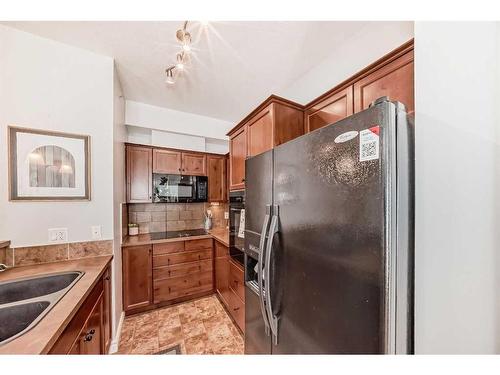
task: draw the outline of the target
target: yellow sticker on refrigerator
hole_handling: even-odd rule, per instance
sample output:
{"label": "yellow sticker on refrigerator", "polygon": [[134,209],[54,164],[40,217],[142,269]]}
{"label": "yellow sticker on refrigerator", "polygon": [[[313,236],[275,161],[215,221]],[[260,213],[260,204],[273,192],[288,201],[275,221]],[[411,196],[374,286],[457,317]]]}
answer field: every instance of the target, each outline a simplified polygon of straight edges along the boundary
{"label": "yellow sticker on refrigerator", "polygon": [[359,158],[360,162],[374,160],[379,159],[379,126],[374,126],[370,128],[360,131],[359,136],[360,144],[359,154]]}

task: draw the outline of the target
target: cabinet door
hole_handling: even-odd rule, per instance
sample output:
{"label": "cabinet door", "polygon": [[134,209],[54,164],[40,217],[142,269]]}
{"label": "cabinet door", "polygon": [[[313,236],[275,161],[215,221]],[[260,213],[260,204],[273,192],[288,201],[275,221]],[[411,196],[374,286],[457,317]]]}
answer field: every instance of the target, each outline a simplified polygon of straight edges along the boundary
{"label": "cabinet door", "polygon": [[111,271],[108,266],[103,276],[103,314],[102,318],[103,322],[103,343],[104,353],[108,353],[111,342]]}
{"label": "cabinet door", "polygon": [[123,298],[124,310],[127,311],[136,308],[148,306],[152,300],[152,247],[149,245],[140,246],[124,247],[122,260],[123,266]]}
{"label": "cabinet door", "polygon": [[219,257],[215,259],[215,285],[217,292],[226,306],[229,306],[229,292],[230,294],[229,285],[229,257]]}
{"label": "cabinet door", "polygon": [[126,151],[126,163],[127,198],[127,202],[132,203],[143,203],[152,202],[152,149],[147,147],[131,146],[127,146]]}
{"label": "cabinet door", "polygon": [[92,311],[86,324],[83,331],[83,339],[80,343],[80,353],[83,354],[97,355],[103,353],[102,342],[102,334],[101,327],[103,303],[103,296],[101,295],[98,300]]}
{"label": "cabinet door", "polygon": [[184,175],[196,175],[205,176],[207,175],[206,160],[206,155],[200,154],[182,152],[182,160],[181,173]]}
{"label": "cabinet door", "polygon": [[255,116],[253,119],[249,121],[247,125],[248,139],[248,155],[249,157],[257,155],[273,148],[273,116],[272,105],[269,105]]}
{"label": "cabinet door", "polygon": [[229,297],[229,302],[228,309],[232,317],[236,323],[243,333],[245,332],[245,305],[243,301],[239,298],[237,294],[230,289]]}
{"label": "cabinet door", "polygon": [[246,126],[244,126],[236,132],[230,139],[230,190],[234,190],[243,189],[245,185],[244,181],[245,175],[245,161],[247,154],[247,137]]}
{"label": "cabinet door", "polygon": [[342,90],[331,95],[307,110],[305,115],[306,119],[306,131],[309,132],[338,121],[353,114],[353,87],[350,86]]}
{"label": "cabinet door", "polygon": [[153,173],[176,174],[181,174],[181,152],[159,149],[153,149]]}
{"label": "cabinet door", "polygon": [[354,111],[358,112],[369,107],[370,103],[382,96],[388,96],[390,100],[395,100],[401,102],[406,106],[408,113],[413,113],[414,109],[414,56],[413,51],[410,51],[389,63],[383,66],[354,84]]}
{"label": "cabinet door", "polygon": [[225,201],[226,181],[226,160],[224,156],[217,156],[207,155],[208,175],[208,200],[211,202],[221,202]]}

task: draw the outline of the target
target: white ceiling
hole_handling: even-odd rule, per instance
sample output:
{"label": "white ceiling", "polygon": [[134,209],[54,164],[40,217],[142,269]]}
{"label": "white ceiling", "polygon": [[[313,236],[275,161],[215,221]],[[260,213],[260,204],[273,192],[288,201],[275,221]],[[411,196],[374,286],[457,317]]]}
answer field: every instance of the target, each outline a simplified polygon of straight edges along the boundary
{"label": "white ceiling", "polygon": [[175,37],[175,31],[183,25],[181,21],[169,22],[3,22],[3,24],[45,37],[112,57],[116,60],[117,69],[126,99],[230,121],[238,121],[269,95],[287,87],[329,55],[331,51],[365,27],[368,22],[212,22],[206,28],[197,22],[188,23],[188,30],[192,33],[194,52],[187,74],[179,78],[173,87],[164,83],[164,69],[175,61],[175,54],[181,49]]}

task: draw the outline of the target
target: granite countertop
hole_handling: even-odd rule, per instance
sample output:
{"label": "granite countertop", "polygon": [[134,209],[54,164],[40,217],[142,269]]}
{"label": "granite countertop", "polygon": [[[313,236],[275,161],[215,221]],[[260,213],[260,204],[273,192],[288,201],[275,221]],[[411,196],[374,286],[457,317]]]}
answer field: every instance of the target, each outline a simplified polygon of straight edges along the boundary
{"label": "granite countertop", "polygon": [[0,282],[26,277],[66,271],[81,271],[86,272],[82,277],[59,301],[37,325],[23,335],[8,343],[0,346],[0,354],[44,354],[48,352],[86,299],[112,259],[112,255],[104,256],[84,258],[80,259],[12,268],[0,274]]}
{"label": "granite countertop", "polygon": [[179,237],[155,240],[151,238],[151,234],[141,234],[134,236],[126,236],[122,243],[122,247],[136,246],[170,242],[187,241],[195,240],[200,239],[213,238],[217,240],[225,245],[229,247],[229,233],[227,228],[214,228],[206,234],[202,235],[198,235],[186,237]]}

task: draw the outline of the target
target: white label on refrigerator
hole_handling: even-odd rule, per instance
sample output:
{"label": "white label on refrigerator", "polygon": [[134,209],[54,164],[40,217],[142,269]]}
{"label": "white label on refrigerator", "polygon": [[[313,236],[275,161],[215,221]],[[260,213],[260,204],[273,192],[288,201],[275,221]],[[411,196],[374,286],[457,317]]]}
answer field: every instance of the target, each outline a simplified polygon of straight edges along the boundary
{"label": "white label on refrigerator", "polygon": [[360,143],[359,158],[360,162],[379,159],[379,126],[374,126],[370,128],[360,131],[359,135]]}
{"label": "white label on refrigerator", "polygon": [[238,231],[238,237],[243,238],[244,238],[245,224],[245,209],[242,209],[240,215],[240,223]]}
{"label": "white label on refrigerator", "polygon": [[358,131],[350,131],[343,133],[336,137],[334,140],[335,143],[341,143],[346,142],[354,138],[358,135]]}

